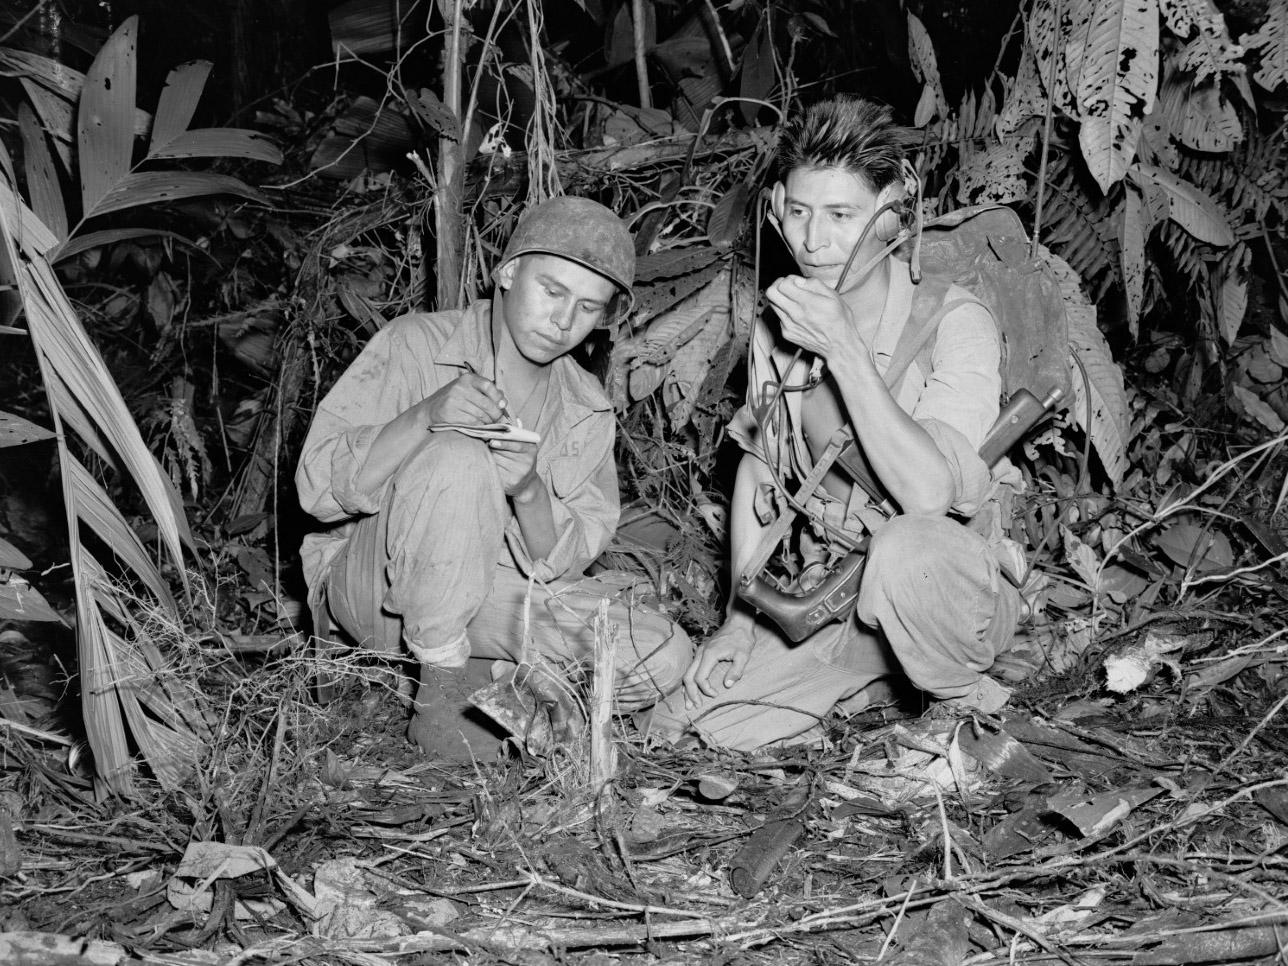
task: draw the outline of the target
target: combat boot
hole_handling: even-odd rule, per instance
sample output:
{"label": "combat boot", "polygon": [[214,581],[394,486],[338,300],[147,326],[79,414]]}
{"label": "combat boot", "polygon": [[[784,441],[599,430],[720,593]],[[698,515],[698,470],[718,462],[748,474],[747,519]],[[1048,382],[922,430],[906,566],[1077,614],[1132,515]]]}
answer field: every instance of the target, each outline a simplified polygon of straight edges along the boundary
{"label": "combat boot", "polygon": [[408,737],[431,760],[463,762],[493,760],[502,738],[483,723],[487,719],[470,703],[470,696],[480,682],[474,681],[467,666],[451,667],[420,664],[419,683],[413,704],[413,716],[408,728]]}

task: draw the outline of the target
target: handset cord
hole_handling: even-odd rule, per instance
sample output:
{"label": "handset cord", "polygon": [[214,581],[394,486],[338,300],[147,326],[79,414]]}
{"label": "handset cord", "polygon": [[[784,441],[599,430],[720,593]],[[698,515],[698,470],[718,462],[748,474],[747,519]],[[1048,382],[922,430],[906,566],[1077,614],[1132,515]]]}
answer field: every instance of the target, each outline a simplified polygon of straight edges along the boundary
{"label": "handset cord", "polygon": [[[805,351],[798,347],[773,388],[773,396],[762,406],[753,406],[753,414],[760,432],[766,465],[770,470],[775,488],[793,511],[809,516],[809,510],[795,499],[787,485],[776,455],[770,453],[767,445],[769,420],[778,410],[784,393],[812,388],[808,382],[801,386],[787,387],[787,378]],[[920,254],[922,224],[921,183],[910,163],[905,159],[903,163],[906,184],[914,185],[913,227],[902,226],[894,238],[856,273],[856,281],[861,281],[887,257],[911,238],[914,242],[910,272],[915,283],[921,279]],[[899,199],[884,203],[870,218],[853,246],[833,289],[839,293],[861,247],[883,214],[892,210],[900,213],[902,222],[908,213],[906,201]],[[862,543],[844,531],[829,524],[820,517],[814,522],[835,541],[853,550]],[[759,292],[760,252],[760,237],[759,224],[763,224],[767,200],[762,193],[759,204],[755,252],[755,291]],[[756,325],[752,324],[750,331],[747,359],[748,385],[754,387],[753,357]],[[772,223],[783,238],[781,228],[775,219]]]}

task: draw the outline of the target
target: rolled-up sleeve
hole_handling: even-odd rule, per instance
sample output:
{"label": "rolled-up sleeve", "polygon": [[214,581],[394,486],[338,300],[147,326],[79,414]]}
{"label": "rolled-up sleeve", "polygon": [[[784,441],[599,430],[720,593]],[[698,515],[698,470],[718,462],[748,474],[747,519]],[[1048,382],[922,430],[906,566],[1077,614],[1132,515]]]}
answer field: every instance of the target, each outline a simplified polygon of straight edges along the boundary
{"label": "rolled-up sleeve", "polygon": [[949,312],[941,322],[933,350],[932,371],[912,411],[913,418],[926,430],[948,463],[955,485],[952,512],[968,517],[974,514],[988,495],[992,482],[991,473],[977,452],[998,414],[1000,390],[1000,346],[997,330],[990,313],[982,304],[972,302]]}
{"label": "rolled-up sleeve", "polygon": [[616,529],[620,514],[620,502],[614,453],[615,419],[611,410],[592,411],[574,426],[562,440],[551,440],[553,453],[543,470],[538,470],[550,493],[557,541],[545,558],[533,561],[524,544],[517,520],[512,520],[507,531],[508,541],[522,572],[544,580],[580,575],[607,547]]}

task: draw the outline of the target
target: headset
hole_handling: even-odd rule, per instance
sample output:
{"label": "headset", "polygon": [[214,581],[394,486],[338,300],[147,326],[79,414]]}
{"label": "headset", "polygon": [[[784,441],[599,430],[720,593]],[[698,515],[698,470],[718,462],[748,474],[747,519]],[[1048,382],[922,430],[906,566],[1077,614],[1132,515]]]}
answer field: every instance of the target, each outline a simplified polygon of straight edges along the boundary
{"label": "headset", "polygon": [[[880,205],[869,219],[853,246],[833,289],[839,293],[850,274],[854,261],[867,238],[874,233],[886,244],[854,273],[853,283],[861,282],[894,251],[911,241],[910,275],[914,283],[920,282],[922,276],[920,260],[923,223],[922,182],[911,162],[905,158],[901,160],[901,178],[902,194]],[[810,378],[798,385],[789,385],[786,380],[805,350],[798,348],[777,382],[760,387],[767,397],[763,405],[753,405],[752,412],[763,441],[769,438],[768,430],[771,419],[777,419],[780,439],[784,428],[780,404],[786,392],[803,391],[817,386],[822,378],[821,367],[811,367]],[[755,287],[760,292],[760,226],[768,219],[785,243],[780,221],[772,212],[770,190],[763,189],[760,195],[755,250]],[[776,455],[766,445],[765,454],[776,491],[782,494],[790,510],[810,517],[806,507],[796,501],[787,485]],[[863,541],[819,519],[813,521],[834,541],[854,551]],[[752,364],[755,330],[755,324],[750,331],[746,366],[749,388],[754,390]]]}

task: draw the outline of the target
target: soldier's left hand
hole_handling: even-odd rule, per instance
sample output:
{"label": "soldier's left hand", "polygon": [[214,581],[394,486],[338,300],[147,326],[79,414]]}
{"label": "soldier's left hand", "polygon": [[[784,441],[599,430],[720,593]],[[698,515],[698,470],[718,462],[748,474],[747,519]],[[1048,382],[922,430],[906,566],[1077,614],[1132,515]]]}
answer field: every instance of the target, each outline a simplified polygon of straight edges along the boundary
{"label": "soldier's left hand", "polygon": [[510,440],[488,440],[488,446],[493,455],[506,496],[510,496],[529,485],[536,476],[535,467],[537,444]]}

